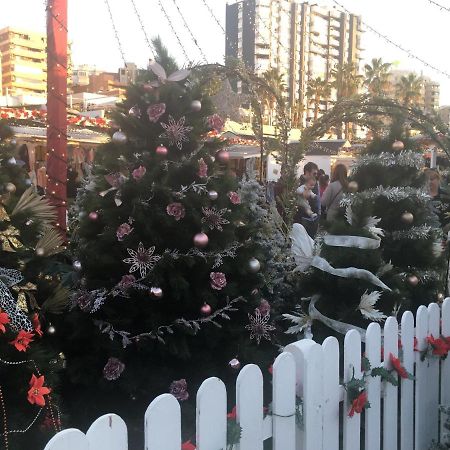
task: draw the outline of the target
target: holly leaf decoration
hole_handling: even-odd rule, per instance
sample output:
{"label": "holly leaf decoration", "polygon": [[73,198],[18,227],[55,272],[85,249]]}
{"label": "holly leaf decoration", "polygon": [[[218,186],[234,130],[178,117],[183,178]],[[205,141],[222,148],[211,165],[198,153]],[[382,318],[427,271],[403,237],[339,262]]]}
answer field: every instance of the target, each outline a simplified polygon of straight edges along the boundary
{"label": "holly leaf decoration", "polygon": [[235,445],[239,443],[241,437],[242,429],[235,419],[229,419],[227,422],[227,444],[230,445]]}
{"label": "holly leaf decoration", "polygon": [[353,373],[351,380],[344,384],[344,388],[346,389],[349,402],[352,403],[359,395],[365,388],[365,382],[364,378],[360,379],[356,379],[354,375],[354,370]]}
{"label": "holly leaf decoration", "polygon": [[371,374],[372,377],[380,376],[382,381],[385,381],[390,383],[394,386],[398,386],[398,382],[396,378],[393,374],[392,371],[390,371],[383,367],[379,367],[372,369]]}
{"label": "holly leaf decoration", "polygon": [[363,356],[361,362],[362,370],[365,372],[369,372],[371,369],[371,365],[369,359],[367,357]]}

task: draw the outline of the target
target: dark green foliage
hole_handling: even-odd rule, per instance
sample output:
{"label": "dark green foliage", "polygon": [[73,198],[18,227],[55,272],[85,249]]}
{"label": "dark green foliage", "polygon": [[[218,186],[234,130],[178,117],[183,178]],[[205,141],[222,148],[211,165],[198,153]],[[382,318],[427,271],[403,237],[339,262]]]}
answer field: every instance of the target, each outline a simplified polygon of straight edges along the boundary
{"label": "dark green foliage", "polygon": [[[225,143],[206,136],[210,129],[207,119],[214,113],[208,95],[209,82],[197,70],[188,80],[164,83],[152,89],[141,85],[130,86],[126,100],[117,113],[115,121],[128,138],[127,144],[108,143],[97,151],[93,173],[77,200],[78,216],[72,245],[75,256],[82,266],[73,301],[73,310],[66,317],[64,327],[67,332],[64,343],[68,364],[65,395],[76,425],[84,427],[99,415],[108,412],[119,413],[131,428],[131,435],[142,428],[142,418],[146,407],[156,395],[167,392],[172,381],[186,378],[190,397],[182,404],[188,427],[193,430],[195,393],[201,382],[209,376],[218,376],[228,385],[232,407],[233,389],[238,371],[230,368],[227,362],[237,357],[243,365],[251,361],[267,368],[276,354],[272,344],[263,338],[259,346],[250,339],[250,332],[244,328],[261,301],[261,289],[265,286],[264,271],[265,265],[263,248],[251,241],[256,232],[254,223],[248,221],[245,205],[232,203],[228,193],[238,191],[237,179],[225,164],[217,158],[216,152]],[[130,256],[127,249],[136,250],[141,241],[145,249],[152,247],[161,258],[143,278],[135,271],[137,281],[129,289],[118,289],[122,277],[129,274],[130,265],[122,261]],[[160,135],[165,132],[160,123],[168,123],[170,114],[176,122],[185,117],[185,126],[193,127],[180,150]],[[114,382],[104,379],[103,370],[110,356],[126,364],[123,373]],[[203,208],[216,208],[227,221],[222,230],[205,226]],[[125,178],[119,190],[122,204],[115,206],[116,190],[100,195],[111,187],[105,177],[119,173]],[[209,236],[209,245],[203,250],[206,256],[197,255],[192,238],[202,230]],[[147,107],[158,103],[165,103],[165,113],[155,122],[148,121]],[[226,274],[227,285],[220,290],[211,288],[210,275],[213,271]],[[181,202],[186,214],[178,220],[167,213],[167,205]],[[134,229],[120,241],[116,234],[118,227],[126,222]],[[236,246],[235,256],[224,255],[222,263],[214,268],[216,255]],[[247,264],[252,257],[261,261],[262,269],[257,273],[251,273]],[[201,157],[208,167],[208,179],[198,175]],[[132,171],[145,166],[145,174],[139,181],[133,178]],[[168,147],[167,158],[155,153],[158,144]],[[202,316],[201,309],[206,302],[212,309],[212,316]],[[151,287],[161,288],[164,294],[160,299],[151,294]],[[196,112],[190,107],[193,100],[201,100],[201,110]],[[215,317],[230,300],[234,310],[227,310]],[[140,118],[128,112],[135,106],[141,111]],[[216,190],[219,198],[212,201],[207,193]],[[98,309],[92,307],[104,294],[104,301]],[[90,220],[89,212],[98,212],[98,220]],[[149,73],[145,78],[154,81],[155,77]],[[168,76],[175,67],[165,68]]]}

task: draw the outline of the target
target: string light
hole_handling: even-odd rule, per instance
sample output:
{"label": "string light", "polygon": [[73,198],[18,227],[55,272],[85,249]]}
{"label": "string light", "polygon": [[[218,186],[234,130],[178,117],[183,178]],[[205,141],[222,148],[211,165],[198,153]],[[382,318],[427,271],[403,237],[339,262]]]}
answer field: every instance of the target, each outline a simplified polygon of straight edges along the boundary
{"label": "string light", "polygon": [[440,4],[437,2],[433,0],[428,0],[430,4],[432,4],[440,8],[441,11],[444,10],[448,12],[450,12],[450,8]]}
{"label": "string light", "polygon": [[124,52],[123,49],[115,23],[113,17],[109,3],[109,0],[104,0],[108,11],[112,26],[118,46],[118,48],[125,66],[127,69],[127,65]]}
{"label": "string light", "polygon": [[204,53],[197,40],[193,34],[189,26],[176,1],[177,0],[172,0],[178,12],[181,17],[185,27],[190,35],[194,43],[200,52],[205,63],[207,63],[207,59]]}
{"label": "string light", "polygon": [[188,62],[190,60],[189,59],[184,46],[181,41],[179,36],[175,29],[171,20],[161,2],[161,0],[158,0],[158,3],[168,23],[172,30],[185,57]]}
{"label": "string light", "polygon": [[[387,36],[382,34],[372,27],[365,22],[361,21],[362,24],[369,30],[380,38],[382,39],[403,52],[411,59],[415,59],[427,67],[444,76],[450,79],[450,74],[436,67],[419,57],[415,55],[409,50],[406,49],[400,45],[393,41]],[[333,2],[347,13],[350,14],[350,12],[341,4],[337,0],[332,0]]]}
{"label": "string light", "polygon": [[140,24],[142,31],[143,31],[146,42],[153,56],[153,58],[156,58],[156,53],[154,47],[149,39],[147,34],[141,17],[135,4],[135,0],[130,0],[134,9],[136,15]]}
{"label": "string light", "polygon": [[2,411],[3,417],[3,433],[5,446],[5,450],[8,450],[9,446],[8,437],[8,430],[7,423],[6,408],[5,406],[3,394],[1,386],[0,387],[0,403]]}

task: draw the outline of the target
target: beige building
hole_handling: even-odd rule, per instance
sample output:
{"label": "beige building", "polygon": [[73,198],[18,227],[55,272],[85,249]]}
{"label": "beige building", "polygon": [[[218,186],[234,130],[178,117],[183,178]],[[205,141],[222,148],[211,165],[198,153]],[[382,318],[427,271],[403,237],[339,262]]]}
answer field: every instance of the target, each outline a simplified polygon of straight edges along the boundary
{"label": "beige building", "polygon": [[2,86],[2,95],[17,95],[22,94],[45,95],[46,91],[47,76],[46,57],[46,36],[42,33],[37,33],[10,27],[0,29],[0,51]]}
{"label": "beige building", "polygon": [[[302,104],[303,123],[314,116],[313,107],[306,97],[306,89],[310,80],[320,77],[324,80],[330,80],[332,69],[338,64],[354,63],[358,68],[361,60],[361,44],[362,24],[359,16],[346,14],[333,8],[327,8],[305,2],[301,3],[294,0],[241,0],[226,6],[226,56],[236,58],[244,62],[247,67],[260,75],[269,69],[274,68],[282,75],[287,86],[290,105]],[[320,107],[321,111],[326,110],[331,103],[324,101]],[[329,101],[336,100],[336,93],[333,92]]]}

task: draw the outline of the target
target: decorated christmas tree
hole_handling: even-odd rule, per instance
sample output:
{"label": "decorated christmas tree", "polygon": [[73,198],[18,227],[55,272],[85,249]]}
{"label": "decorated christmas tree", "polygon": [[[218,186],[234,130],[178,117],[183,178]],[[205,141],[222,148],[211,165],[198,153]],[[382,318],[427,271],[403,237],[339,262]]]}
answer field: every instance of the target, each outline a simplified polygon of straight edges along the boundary
{"label": "decorated christmas tree", "polygon": [[64,326],[67,332],[64,352],[67,358],[66,398],[72,410],[81,412],[77,425],[84,426],[101,413],[116,412],[139,430],[144,410],[156,395],[171,391],[183,404],[183,409],[192,420],[196,388],[207,376],[220,376],[231,388],[242,364],[253,362],[269,367],[276,351],[272,343],[270,305],[265,298],[265,249],[252,239],[262,216],[256,221],[241,198],[238,181],[230,165],[229,154],[223,147],[226,142],[214,137],[222,129],[223,121],[214,111],[209,96],[211,81],[203,75],[202,69],[178,70],[160,59],[161,64],[151,61],[149,73],[141,76],[147,81],[129,88],[127,97],[115,117],[117,128],[110,142],[97,150],[91,178],[79,193],[76,206],[78,210],[72,243],[75,255],[73,264],[79,278],[72,300],[72,309]]}
{"label": "decorated christmas tree", "polygon": [[[330,334],[330,328],[342,333],[355,326],[365,328],[370,321],[381,321],[389,315],[395,315],[404,310],[416,310],[419,305],[442,300],[444,296],[445,265],[443,256],[442,231],[427,189],[424,173],[424,158],[421,152],[411,149],[403,141],[391,139],[375,141],[356,161],[352,168],[348,191],[341,202],[341,214],[327,226],[326,233],[313,241],[304,237],[304,232],[298,225],[294,226],[292,249],[298,265],[299,278],[305,298],[295,313],[284,316],[294,324],[289,332],[310,331],[312,325],[324,335]],[[321,329],[321,324],[326,325],[327,329]]]}
{"label": "decorated christmas tree", "polygon": [[56,331],[50,320],[65,308],[64,294],[57,277],[52,275],[52,256],[60,252],[63,241],[51,224],[55,217],[55,212],[45,199],[36,194],[21,161],[16,158],[16,147],[11,130],[4,124],[0,123],[0,261],[0,414],[2,418],[2,447],[12,449],[36,448],[36,444],[42,447],[52,434],[60,430],[60,413],[57,403],[57,388],[58,372],[63,368],[64,356],[59,354],[54,339]]}

